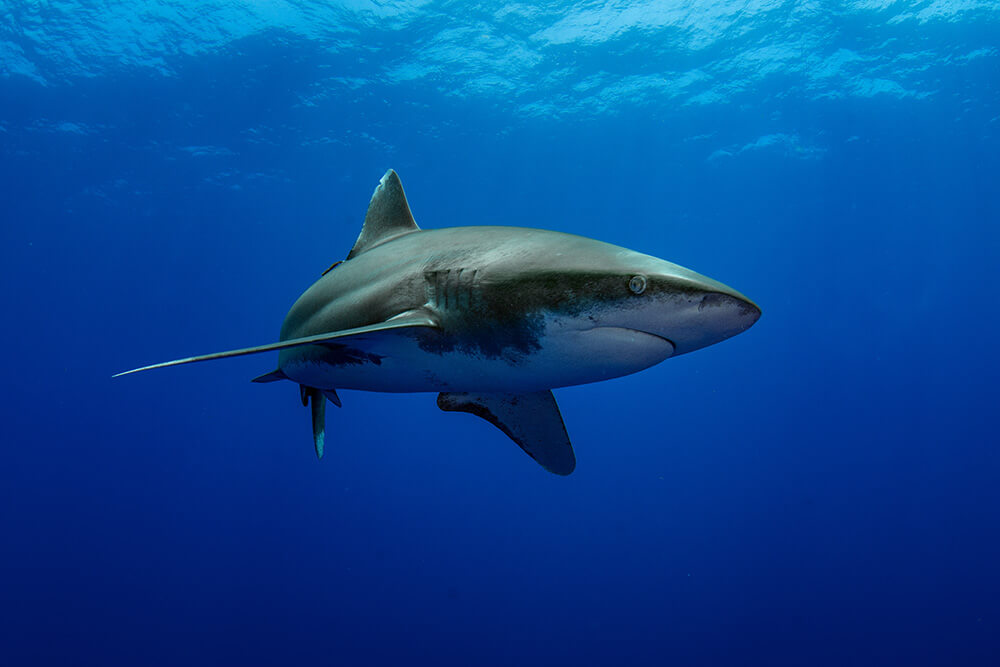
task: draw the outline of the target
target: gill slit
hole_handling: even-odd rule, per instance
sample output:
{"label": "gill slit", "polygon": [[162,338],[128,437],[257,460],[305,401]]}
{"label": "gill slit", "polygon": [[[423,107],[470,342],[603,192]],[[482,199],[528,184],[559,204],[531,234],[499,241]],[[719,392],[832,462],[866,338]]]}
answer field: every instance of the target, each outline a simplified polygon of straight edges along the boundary
{"label": "gill slit", "polygon": [[479,274],[478,269],[463,268],[453,269],[433,270],[424,272],[425,281],[426,303],[440,312],[453,311],[465,312],[478,303]]}

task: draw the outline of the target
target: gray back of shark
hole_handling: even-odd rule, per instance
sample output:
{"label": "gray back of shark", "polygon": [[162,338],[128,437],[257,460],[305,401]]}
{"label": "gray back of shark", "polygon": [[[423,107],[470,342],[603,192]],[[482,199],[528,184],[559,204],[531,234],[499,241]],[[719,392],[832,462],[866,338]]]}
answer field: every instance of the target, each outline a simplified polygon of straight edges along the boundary
{"label": "gray back of shark", "polygon": [[389,169],[374,192],[361,232],[346,260],[335,264],[292,305],[276,343],[175,360],[128,371],[119,375],[168,366],[278,350],[278,369],[254,379],[256,383],[289,380],[298,383],[303,404],[311,406],[315,451],[323,457],[326,399],[340,406],[337,388],[389,392],[437,392],[441,410],[472,413],[495,425],[549,472],[567,476],[575,467],[575,455],[551,389],[599,381],[634,373],[672,357],[719,342],[749,328],[760,317],[759,307],[735,290],[683,267],[627,249],[575,235],[528,228],[483,226],[422,230],[415,223],[397,174]]}

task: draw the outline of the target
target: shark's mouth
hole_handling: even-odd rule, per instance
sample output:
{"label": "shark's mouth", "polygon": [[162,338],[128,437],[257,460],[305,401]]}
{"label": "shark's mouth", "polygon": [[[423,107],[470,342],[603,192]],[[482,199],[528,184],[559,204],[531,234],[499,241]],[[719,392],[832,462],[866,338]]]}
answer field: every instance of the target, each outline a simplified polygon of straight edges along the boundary
{"label": "shark's mouth", "polygon": [[676,346],[673,341],[665,337],[655,333],[639,329],[627,328],[627,330],[639,335],[651,337],[652,338],[665,343],[669,346],[669,352],[668,357],[673,355],[676,350]]}
{"label": "shark's mouth", "polygon": [[643,330],[629,327],[605,326],[598,326],[584,331],[599,336],[603,343],[610,346],[605,351],[613,356],[641,353],[650,354],[665,359],[673,355],[676,349],[674,342],[667,338],[658,334]]}
{"label": "shark's mouth", "polygon": [[626,328],[627,330],[653,337],[664,341],[669,344],[671,348],[675,350],[676,346],[674,342],[668,338],[655,333],[639,329],[630,328]]}

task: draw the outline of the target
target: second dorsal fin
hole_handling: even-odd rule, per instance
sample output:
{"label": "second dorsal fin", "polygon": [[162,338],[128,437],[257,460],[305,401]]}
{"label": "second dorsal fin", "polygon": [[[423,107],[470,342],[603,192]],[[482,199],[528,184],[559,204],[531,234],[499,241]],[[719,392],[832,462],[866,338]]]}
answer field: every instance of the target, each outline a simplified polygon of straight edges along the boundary
{"label": "second dorsal fin", "polygon": [[348,260],[383,242],[400,235],[419,230],[410,211],[399,177],[394,170],[389,169],[380,181],[371,199],[360,235],[347,257]]}

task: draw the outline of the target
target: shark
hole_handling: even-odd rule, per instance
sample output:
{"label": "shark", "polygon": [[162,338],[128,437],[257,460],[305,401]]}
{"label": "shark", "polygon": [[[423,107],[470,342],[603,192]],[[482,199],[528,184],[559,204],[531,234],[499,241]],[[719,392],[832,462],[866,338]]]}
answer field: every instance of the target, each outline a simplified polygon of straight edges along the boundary
{"label": "shark", "polygon": [[548,472],[568,476],[576,467],[575,453],[552,389],[622,377],[746,332],[762,315],[756,303],[728,286],[676,264],[615,245],[568,233],[510,226],[464,226],[422,230],[414,220],[398,174],[390,168],[381,179],[372,196],[358,238],[344,260],[336,262],[295,301],[284,320],[277,342],[167,361],[122,372],[113,377],[178,365],[277,351],[277,368],[252,380],[259,383],[290,381],[299,385],[302,405],[310,408],[314,451],[322,459],[325,450],[326,402],[341,406],[338,390],[382,392],[435,392],[441,410],[470,413],[496,426]]}

